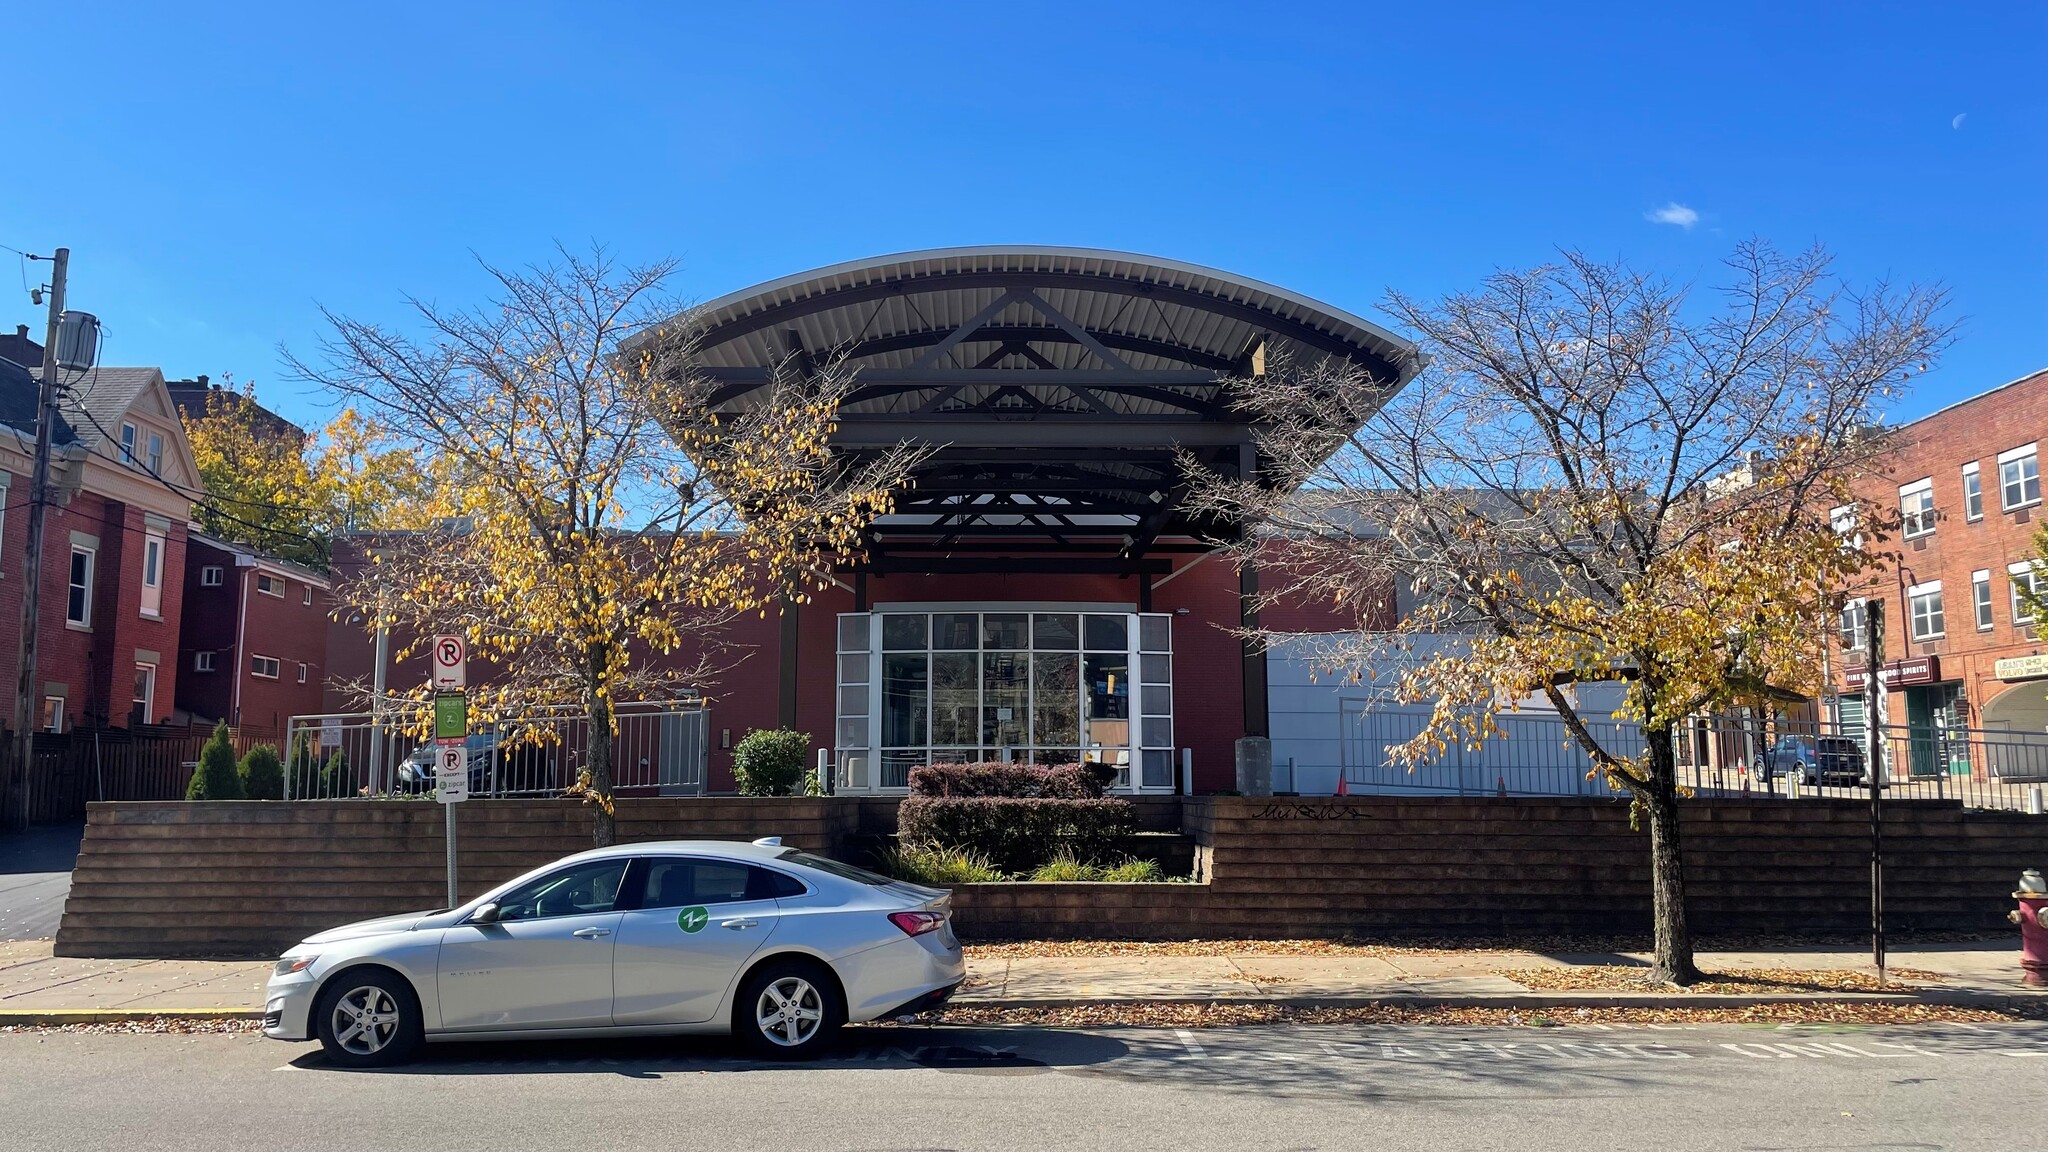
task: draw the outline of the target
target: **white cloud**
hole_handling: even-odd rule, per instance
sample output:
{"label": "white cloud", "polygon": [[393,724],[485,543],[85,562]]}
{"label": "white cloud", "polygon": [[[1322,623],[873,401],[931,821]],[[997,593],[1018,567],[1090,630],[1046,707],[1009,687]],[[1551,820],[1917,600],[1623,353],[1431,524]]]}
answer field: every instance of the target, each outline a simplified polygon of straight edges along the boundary
{"label": "white cloud", "polygon": [[1664,206],[1645,213],[1645,219],[1655,223],[1676,225],[1689,231],[1699,220],[1699,213],[1689,206],[1676,202],[1671,202]]}

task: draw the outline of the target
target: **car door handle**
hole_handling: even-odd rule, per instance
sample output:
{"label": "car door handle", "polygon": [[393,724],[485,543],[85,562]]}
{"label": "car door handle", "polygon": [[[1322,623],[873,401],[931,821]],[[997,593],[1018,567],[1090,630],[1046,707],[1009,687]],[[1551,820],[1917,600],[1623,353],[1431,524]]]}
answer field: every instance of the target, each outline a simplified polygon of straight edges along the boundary
{"label": "car door handle", "polygon": [[750,918],[736,918],[723,921],[722,926],[728,929],[741,930],[757,926],[758,920]]}
{"label": "car door handle", "polygon": [[609,929],[598,927],[587,927],[575,931],[572,935],[578,938],[587,939],[601,938],[611,934]]}

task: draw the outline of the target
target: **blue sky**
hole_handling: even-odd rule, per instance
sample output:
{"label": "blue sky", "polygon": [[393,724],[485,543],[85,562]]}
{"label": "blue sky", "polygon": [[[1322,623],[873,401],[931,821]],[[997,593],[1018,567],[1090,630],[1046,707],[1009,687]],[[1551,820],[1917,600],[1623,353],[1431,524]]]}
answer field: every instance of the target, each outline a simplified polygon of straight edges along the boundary
{"label": "blue sky", "polygon": [[[1909,417],[2048,365],[2048,91],[2038,81],[2048,17],[2041,4],[1229,4],[1092,2],[1022,5],[817,4],[18,5],[8,16],[6,120],[17,160],[0,189],[0,245],[73,248],[73,304],[103,317],[111,362],[257,380],[265,401],[307,424],[325,419],[326,402],[285,380],[275,347],[313,350],[320,304],[366,319],[401,319],[403,295],[466,303],[484,290],[471,253],[506,264],[545,257],[553,240],[606,243],[627,259],[679,257],[678,295],[701,300],[787,273],[887,251],[982,243],[1071,244],[1159,254],[1270,281],[1372,317],[1389,286],[1426,297],[1471,286],[1493,268],[1541,262],[1564,245],[1697,281],[1743,236],[1793,247],[1825,241],[1850,279],[1938,280],[1952,289],[1961,342],[1899,410]],[[13,285],[0,324],[41,322]],[[1646,218],[1674,203],[1697,215],[1688,227]]]}

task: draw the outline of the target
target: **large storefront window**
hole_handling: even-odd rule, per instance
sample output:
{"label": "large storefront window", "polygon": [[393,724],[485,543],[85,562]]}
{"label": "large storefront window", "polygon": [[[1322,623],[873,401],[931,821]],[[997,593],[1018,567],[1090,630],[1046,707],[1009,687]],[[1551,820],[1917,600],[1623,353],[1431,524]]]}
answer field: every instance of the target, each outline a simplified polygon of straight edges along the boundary
{"label": "large storefront window", "polygon": [[911,768],[926,763],[1008,759],[1046,764],[1091,760],[1117,767],[1117,787],[1167,791],[1174,785],[1170,615],[989,606],[973,610],[881,611],[840,616],[837,754],[842,785],[852,791],[904,789]]}

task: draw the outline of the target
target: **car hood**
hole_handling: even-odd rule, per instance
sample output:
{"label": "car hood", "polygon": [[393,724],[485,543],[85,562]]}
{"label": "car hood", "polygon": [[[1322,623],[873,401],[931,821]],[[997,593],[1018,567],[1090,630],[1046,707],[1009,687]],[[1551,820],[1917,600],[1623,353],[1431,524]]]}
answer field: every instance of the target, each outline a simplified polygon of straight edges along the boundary
{"label": "car hood", "polygon": [[304,944],[325,944],[382,934],[412,930],[425,918],[434,915],[434,911],[430,910],[389,916],[347,924],[307,937]]}

